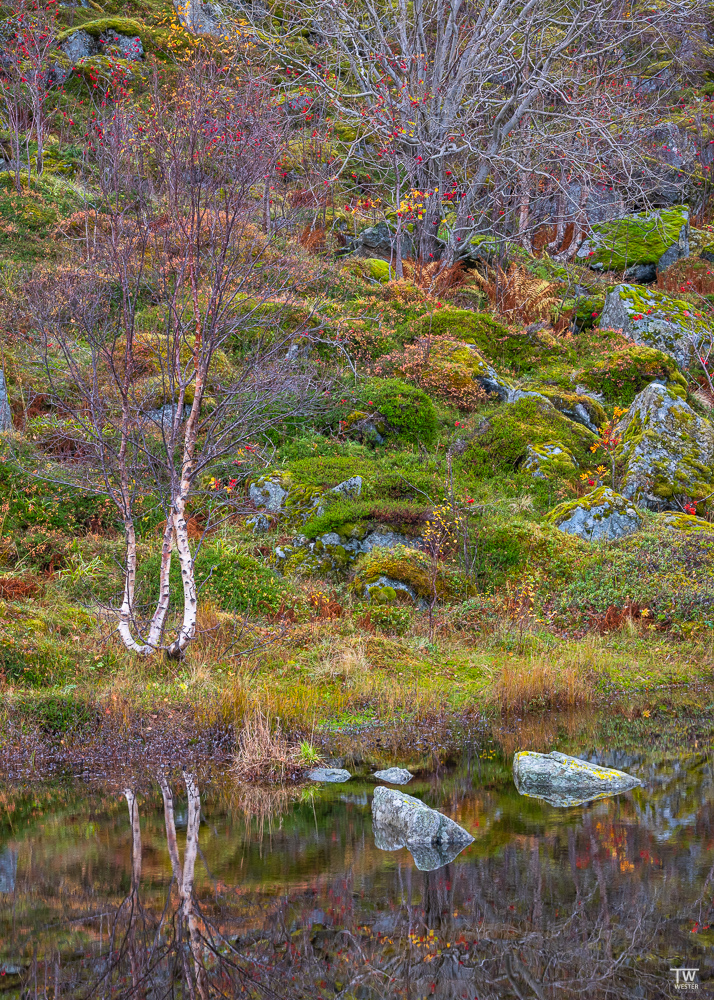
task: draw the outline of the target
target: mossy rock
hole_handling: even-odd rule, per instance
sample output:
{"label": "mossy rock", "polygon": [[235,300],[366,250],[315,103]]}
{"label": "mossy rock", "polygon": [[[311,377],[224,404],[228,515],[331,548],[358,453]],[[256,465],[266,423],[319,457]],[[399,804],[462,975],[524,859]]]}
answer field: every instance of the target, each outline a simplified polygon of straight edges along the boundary
{"label": "mossy rock", "polygon": [[615,350],[603,358],[588,362],[585,367],[576,372],[575,379],[586,387],[601,394],[607,402],[627,406],[631,404],[637,394],[653,381],[658,380],[668,383],[677,394],[685,396],[687,384],[674,359],[662,351],[639,344],[633,344]]}
{"label": "mossy rock", "polygon": [[464,309],[444,308],[421,320],[421,331],[424,336],[442,336],[474,345],[485,358],[495,365],[503,365],[519,373],[531,371],[548,361],[563,360],[563,354],[573,354],[571,350],[546,331],[530,333],[524,330],[515,332],[486,314]]}
{"label": "mossy rock", "polygon": [[362,404],[358,410],[352,413],[377,414],[384,422],[384,436],[394,435],[416,444],[432,445],[437,436],[437,418],[432,400],[423,390],[398,379],[368,378],[359,388],[358,401]]}
{"label": "mossy rock", "polygon": [[629,500],[606,487],[600,487],[585,496],[561,504],[548,514],[546,521],[564,532],[575,535],[587,541],[612,540],[628,535],[639,529],[642,522],[641,515]]}
{"label": "mossy rock", "polygon": [[548,399],[559,412],[570,419],[585,426],[594,433],[607,422],[607,416],[605,410],[599,402],[591,397],[582,393],[564,392],[548,386],[534,386],[535,390]]}
{"label": "mossy rock", "polygon": [[620,270],[638,264],[656,264],[665,252],[675,244],[682,244],[682,256],[688,256],[688,238],[689,216],[688,207],[677,206],[667,210],[637,214],[606,222],[591,224],[592,235],[580,246],[577,257],[590,265],[596,263],[601,264],[608,270]]}
{"label": "mossy rock", "polygon": [[702,518],[689,514],[682,513],[675,511],[668,511],[654,515],[658,523],[677,531],[714,534],[714,524]]}
{"label": "mossy rock", "polygon": [[571,455],[574,464],[585,467],[591,458],[590,447],[599,440],[590,430],[560,414],[550,402],[536,396],[526,396],[511,404],[490,408],[477,428],[460,462],[478,476],[500,476],[519,467],[527,457],[529,447],[545,446],[556,442]]}
{"label": "mossy rock", "polygon": [[93,37],[97,38],[105,32],[112,30],[118,34],[130,37],[140,37],[145,51],[155,51],[168,41],[169,36],[167,31],[149,27],[145,23],[131,18],[121,17],[108,17],[88,21],[58,33],[57,40],[60,45],[78,30],[84,31]]}
{"label": "mossy rock", "polygon": [[699,342],[709,342],[714,336],[714,331],[700,310],[687,301],[672,298],[664,293],[648,287],[621,283],[608,293],[601,317],[601,326],[621,331],[624,336],[635,342],[668,353],[681,367],[687,367],[697,356]]}
{"label": "mossy rock", "polygon": [[[433,562],[426,553],[406,546],[396,546],[390,549],[379,547],[364,555],[357,561],[352,584],[354,590],[360,597],[369,594],[372,585],[377,584],[380,589],[388,588],[396,590],[393,581],[410,588],[418,598],[429,601],[433,599],[432,579],[434,571]],[[434,586],[438,600],[450,599],[460,593],[466,596],[474,589],[471,583],[439,561]]]}
{"label": "mossy rock", "polygon": [[653,383],[638,395],[618,426],[622,440],[617,455],[624,467],[621,487],[623,495],[655,510],[671,507],[683,496],[697,502],[710,495],[714,487],[714,426],[706,419],[698,415],[671,389],[659,383]]}
{"label": "mossy rock", "polygon": [[571,478],[578,468],[571,451],[563,446],[558,442],[548,442],[538,445],[528,445],[527,455],[522,467],[536,479],[554,480]]}

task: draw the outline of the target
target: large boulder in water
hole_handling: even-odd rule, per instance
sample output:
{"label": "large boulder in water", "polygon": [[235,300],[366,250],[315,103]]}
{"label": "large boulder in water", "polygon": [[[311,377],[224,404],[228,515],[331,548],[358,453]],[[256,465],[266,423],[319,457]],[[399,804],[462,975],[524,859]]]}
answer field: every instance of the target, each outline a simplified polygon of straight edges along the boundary
{"label": "large boulder in water", "polygon": [[682,367],[687,367],[696,357],[698,345],[712,337],[712,331],[702,314],[691,303],[673,298],[657,290],[629,284],[620,284],[607,294],[600,320],[600,328],[621,330],[623,335],[635,343],[661,351],[669,355]]}
{"label": "large boulder in water", "polygon": [[450,818],[428,806],[420,800],[394,789],[379,786],[375,789],[372,804],[373,828],[376,846],[383,850],[395,850],[405,846],[410,850],[419,870],[433,870],[448,863],[473,841],[473,837]]}
{"label": "large boulder in water", "polygon": [[514,754],[513,767],[514,781],[520,794],[544,798],[551,804],[559,806],[570,806],[626,791],[641,784],[639,779],[619,770],[600,766],[581,759],[553,751],[547,755],[531,751],[522,751]]}
{"label": "large boulder in water", "polygon": [[617,428],[622,438],[618,453],[624,465],[621,492],[628,499],[655,510],[676,507],[676,498],[685,497],[696,501],[708,496],[714,488],[714,426],[705,418],[700,416],[670,387],[654,381],[637,395]]}

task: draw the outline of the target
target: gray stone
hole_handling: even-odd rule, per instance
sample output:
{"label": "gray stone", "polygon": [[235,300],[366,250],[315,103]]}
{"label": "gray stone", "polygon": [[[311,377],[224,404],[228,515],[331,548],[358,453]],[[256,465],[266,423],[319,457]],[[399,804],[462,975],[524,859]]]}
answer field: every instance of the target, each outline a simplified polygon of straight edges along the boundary
{"label": "gray stone", "polygon": [[641,516],[631,501],[606,487],[600,487],[592,492],[578,499],[561,504],[548,515],[548,521],[565,533],[577,535],[587,541],[612,540],[626,536],[638,530],[641,524]]}
{"label": "gray stone", "polygon": [[[163,406],[146,411],[142,416],[144,421],[148,421],[155,425],[164,432],[168,432],[174,421],[176,410],[176,403],[168,403]],[[190,411],[190,406],[184,404],[182,416],[182,419],[186,419]]]}
{"label": "gray stone", "polygon": [[415,842],[406,842],[403,835],[388,826],[377,826],[373,824],[373,829],[375,845],[378,849],[390,852],[406,847],[412,856],[417,868],[422,871],[434,871],[452,862],[471,842],[455,842],[443,844],[438,844]]}
{"label": "gray stone", "polygon": [[266,533],[270,527],[270,523],[267,517],[263,514],[258,514],[246,519],[246,525],[252,526],[254,534],[259,534]]}
{"label": "gray stone", "polygon": [[221,7],[214,3],[197,0],[174,0],[174,5],[182,25],[190,31],[197,34],[208,34],[219,38],[223,33],[223,23],[224,19]]}
{"label": "gray stone", "polygon": [[680,366],[688,367],[696,353],[700,341],[711,338],[712,332],[706,321],[691,303],[675,299],[653,288],[620,284],[607,294],[600,319],[600,328],[621,330],[624,336],[636,343],[663,351],[675,359]]}
{"label": "gray stone", "polygon": [[249,486],[249,496],[252,503],[259,508],[264,508],[271,512],[279,512],[282,508],[288,493],[277,480],[266,478],[262,478],[256,483]]}
{"label": "gray stone", "polygon": [[96,39],[86,31],[79,29],[71,34],[61,45],[61,50],[73,64],[94,55],[99,51],[99,45]]}
{"label": "gray stone", "polygon": [[0,432],[11,430],[13,426],[11,409],[10,408],[4,371],[0,370]]}
{"label": "gray stone", "polygon": [[400,546],[405,546],[415,548],[419,548],[419,540],[393,531],[376,530],[371,532],[364,538],[361,548],[361,552],[368,552],[377,547],[390,549]]}
{"label": "gray stone", "polygon": [[451,854],[450,860],[464,848],[473,842],[473,837],[465,830],[448,817],[408,794],[378,785],[374,792],[372,803],[373,829],[377,846],[385,850],[395,850],[402,846],[409,847],[419,868],[423,863],[427,871],[449,862],[442,859],[444,854]]}
{"label": "gray stone", "polygon": [[339,493],[347,499],[355,499],[361,495],[363,481],[361,476],[354,476],[344,481],[333,488],[330,492]]}
{"label": "gray stone", "polygon": [[514,782],[520,794],[546,798],[551,804],[567,806],[579,804],[594,799],[627,791],[641,784],[639,779],[616,769],[604,767],[554,751],[546,755],[530,751],[522,751],[514,754],[513,767]]}
{"label": "gray stone", "polygon": [[621,489],[623,496],[653,510],[678,509],[677,501],[683,497],[699,500],[714,490],[714,427],[709,420],[698,415],[673,389],[654,381],[638,394],[617,428],[622,440],[617,453],[624,466]]}
{"label": "gray stone", "polygon": [[15,889],[15,884],[17,869],[17,853],[10,848],[6,847],[0,853],[0,894],[12,894]]}
{"label": "gray stone", "polygon": [[308,778],[313,781],[317,782],[332,783],[343,783],[351,779],[351,774],[346,770],[338,768],[317,768],[312,770],[308,774]]}
{"label": "gray stone", "polygon": [[686,253],[681,243],[674,244],[665,251],[658,260],[656,266],[656,274],[662,273],[678,260],[687,257],[689,254],[688,240],[686,246]]}
{"label": "gray stone", "polygon": [[141,61],[144,57],[144,51],[142,42],[140,36],[128,36],[120,34],[110,28],[100,36],[100,45],[103,50],[109,48],[117,49],[120,57],[127,61]]}
{"label": "gray stone", "polygon": [[391,588],[396,592],[407,593],[414,603],[418,603],[418,596],[413,587],[401,581],[389,577],[385,575],[381,575],[377,580],[365,585],[365,591],[370,600],[374,599],[378,602],[378,594],[372,595],[373,590],[378,592],[384,588]]}
{"label": "gray stone", "polygon": [[642,284],[648,284],[656,281],[659,264],[647,263],[645,264],[639,264],[629,268],[623,273],[626,280]]}
{"label": "gray stone", "polygon": [[374,772],[374,777],[380,780],[386,781],[392,784],[406,784],[412,779],[413,775],[406,769],[397,767],[391,767],[387,769]]}
{"label": "gray stone", "polygon": [[530,472],[533,478],[546,480],[555,476],[562,476],[564,472],[573,471],[578,467],[571,451],[557,441],[537,446],[528,445],[527,455],[522,466],[524,470]]}

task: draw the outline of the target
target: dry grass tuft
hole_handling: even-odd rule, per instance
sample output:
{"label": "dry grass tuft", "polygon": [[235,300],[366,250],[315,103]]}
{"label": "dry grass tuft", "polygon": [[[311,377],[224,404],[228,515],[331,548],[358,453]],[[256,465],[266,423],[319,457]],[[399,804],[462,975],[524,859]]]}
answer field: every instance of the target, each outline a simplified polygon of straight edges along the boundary
{"label": "dry grass tuft", "polygon": [[283,782],[301,777],[303,772],[316,764],[316,759],[306,760],[301,746],[290,744],[282,731],[279,719],[273,727],[269,716],[256,707],[252,715],[246,717],[235,757],[234,772],[240,780],[258,782]]}
{"label": "dry grass tuft", "polygon": [[272,834],[274,828],[280,829],[282,817],[304,792],[303,788],[292,786],[263,787],[258,785],[237,785],[230,796],[230,806],[239,810],[243,815],[247,828],[255,821],[259,840],[262,840],[267,826],[267,833]]}
{"label": "dry grass tuft", "polygon": [[547,660],[540,659],[526,663],[504,665],[494,691],[494,698],[502,713],[507,715],[542,709],[567,709],[589,705],[592,699],[592,691],[582,674],[575,665],[560,667]]}

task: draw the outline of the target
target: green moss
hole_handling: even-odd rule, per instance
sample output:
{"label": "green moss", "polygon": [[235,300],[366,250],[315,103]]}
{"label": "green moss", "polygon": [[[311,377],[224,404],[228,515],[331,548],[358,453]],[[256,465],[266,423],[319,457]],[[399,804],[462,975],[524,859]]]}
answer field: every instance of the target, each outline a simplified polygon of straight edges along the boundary
{"label": "green moss", "polygon": [[571,451],[563,446],[558,442],[547,442],[543,444],[528,447],[528,453],[522,467],[536,478],[551,480],[572,478],[573,473],[578,469]]}
{"label": "green moss", "polygon": [[388,262],[378,258],[365,258],[363,263],[370,277],[385,285],[393,276],[392,271]]}
{"label": "green moss", "polygon": [[[604,408],[600,403],[586,395],[570,392],[564,392],[550,387],[534,384],[532,388],[550,400],[559,412],[571,415],[576,414],[578,406],[584,409],[592,424],[598,428],[603,426],[608,419]],[[572,415],[570,419],[576,419]]]}
{"label": "green moss", "polygon": [[107,17],[88,21],[76,27],[70,28],[58,34],[58,40],[60,44],[67,39],[80,28],[96,38],[108,30],[112,30],[119,34],[131,37],[140,37],[145,51],[154,51],[168,40],[168,33],[148,26],[142,22],[131,18],[121,17]]}
{"label": "green moss", "polygon": [[419,550],[403,546],[396,546],[390,549],[376,547],[357,560],[353,584],[353,589],[361,596],[365,594],[367,585],[375,583],[383,576],[411,587],[419,598],[431,600],[433,596],[432,581],[435,573],[434,587],[439,600],[445,600],[460,593],[466,596],[473,590],[473,585],[448,568],[440,561],[435,568],[431,559],[424,553]]}
{"label": "green moss", "polygon": [[381,414],[396,435],[416,444],[420,442],[427,446],[432,445],[436,438],[437,430],[437,419],[432,401],[423,390],[397,379],[370,378],[365,381],[359,390],[359,396],[364,412]]}
{"label": "green moss", "polygon": [[692,515],[673,511],[657,514],[653,516],[658,522],[673,530],[688,532],[705,532],[710,534],[714,534],[714,524],[702,518]]}
{"label": "green moss", "polygon": [[560,360],[573,354],[572,350],[545,331],[530,334],[525,330],[513,331],[486,314],[464,309],[445,308],[422,320],[421,329],[423,335],[442,336],[472,344],[493,364],[506,366],[518,374],[532,371],[548,361]]}
{"label": "green moss", "polygon": [[686,382],[673,358],[661,351],[642,345],[632,344],[612,351],[603,358],[591,361],[576,373],[577,380],[590,389],[602,394],[607,402],[628,406],[642,389],[654,380],[661,380],[670,384],[681,394],[686,394]]}
{"label": "green moss", "polygon": [[585,259],[588,263],[602,263],[606,269],[618,270],[638,264],[656,263],[665,251],[679,240],[680,232],[688,221],[688,208],[678,206],[668,210],[631,216],[605,223],[592,224],[592,237],[588,240],[589,254]]}
{"label": "green moss", "polygon": [[549,404],[534,397],[525,397],[510,405],[489,407],[485,414],[460,462],[479,477],[490,476],[500,476],[518,467],[527,456],[529,446],[544,446],[557,442],[569,451],[579,466],[586,467],[591,458],[590,447],[598,438],[585,427],[565,417]]}
{"label": "green moss", "polygon": [[599,508],[603,509],[603,515],[595,515],[596,520],[608,515],[617,506],[621,506],[623,510],[632,506],[630,502],[616,494],[609,487],[599,487],[584,496],[563,502],[546,515],[546,523],[557,524],[566,520],[578,509],[588,511]]}

